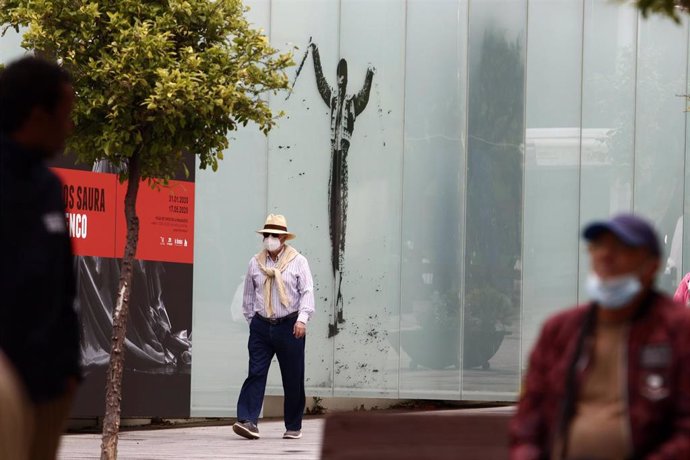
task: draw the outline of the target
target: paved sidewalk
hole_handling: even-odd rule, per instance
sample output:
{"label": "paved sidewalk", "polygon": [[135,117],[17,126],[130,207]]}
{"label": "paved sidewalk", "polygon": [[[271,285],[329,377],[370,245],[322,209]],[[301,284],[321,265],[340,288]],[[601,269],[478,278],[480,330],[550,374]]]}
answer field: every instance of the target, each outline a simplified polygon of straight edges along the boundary
{"label": "paved sidewalk", "polygon": [[[232,430],[232,425],[154,429],[121,432],[118,447],[118,460],[124,460],[211,459],[274,460],[278,458],[308,460],[319,459],[322,447],[325,418],[310,416],[303,420],[303,438],[298,440],[283,440],[284,425],[282,420],[274,419],[259,422],[261,439],[252,441],[237,436]],[[84,459],[98,459],[100,455],[101,434],[71,434],[63,437],[58,460]],[[509,416],[515,411],[514,406],[472,408],[405,412],[397,414],[415,416],[422,415],[435,417],[437,422],[442,423],[443,416],[454,416],[460,413],[465,416],[495,414]],[[385,411],[371,413],[375,415],[384,415]],[[353,433],[359,437],[363,433]],[[476,434],[469,433],[470,438]],[[401,419],[396,417],[399,424]]]}
{"label": "paved sidewalk", "polygon": [[[308,460],[318,459],[320,455],[324,423],[324,419],[308,418],[303,421],[303,438],[298,440],[283,440],[282,435],[285,429],[282,420],[260,422],[261,439],[253,441],[247,440],[234,434],[230,425],[208,427],[152,429],[121,432],[118,446],[118,460],[209,459],[232,459],[273,460],[277,458]],[[94,434],[72,434],[63,437],[58,459],[62,460],[83,459],[96,459],[100,457],[101,436]]]}

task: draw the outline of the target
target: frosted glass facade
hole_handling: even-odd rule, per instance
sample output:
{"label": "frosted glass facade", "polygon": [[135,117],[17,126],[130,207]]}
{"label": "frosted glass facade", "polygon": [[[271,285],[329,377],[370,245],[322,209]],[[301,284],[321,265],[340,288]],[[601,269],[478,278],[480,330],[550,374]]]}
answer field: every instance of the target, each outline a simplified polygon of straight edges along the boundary
{"label": "frosted glass facade", "polygon": [[[688,25],[661,18],[642,19],[633,8],[604,0],[270,0],[249,2],[252,17],[280,49],[294,49],[297,66],[289,71],[295,82],[293,94],[270,96],[272,106],[287,113],[267,139],[248,129],[238,133],[218,173],[197,175],[197,228],[192,415],[231,415],[246,368],[247,326],[239,314],[239,288],[248,261],[260,244],[253,232],[268,211],[284,213],[297,237],[293,244],[309,258],[317,289],[317,312],[307,330],[307,396],[418,398],[480,400],[515,400],[526,360],[544,319],[554,311],[584,300],[582,286],[589,264],[578,232],[586,222],[622,211],[642,212],[658,225],[666,253],[659,286],[670,292],[688,267],[689,251],[682,223],[688,214],[687,118],[684,99],[676,95],[688,93]],[[339,59],[347,60],[347,96],[365,89],[368,68],[375,69],[366,106],[356,114],[347,155],[347,220],[340,280],[333,274],[329,219],[332,125],[330,108],[320,91],[309,42],[317,44],[325,82],[335,89]],[[277,365],[269,379],[269,394],[282,394]],[[339,289],[343,299],[341,311],[337,301]]]}

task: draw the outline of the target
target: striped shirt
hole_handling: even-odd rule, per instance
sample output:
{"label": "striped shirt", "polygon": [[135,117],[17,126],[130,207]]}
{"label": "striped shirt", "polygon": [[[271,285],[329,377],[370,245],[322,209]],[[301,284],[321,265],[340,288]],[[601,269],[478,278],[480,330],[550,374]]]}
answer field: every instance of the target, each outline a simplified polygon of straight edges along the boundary
{"label": "striped shirt", "polygon": [[[314,312],[315,307],[312,275],[306,258],[299,253],[287,266],[282,273],[282,277],[287,295],[290,302],[287,308],[280,303],[277,283],[272,283],[271,299],[275,318],[283,317],[294,312],[299,312],[297,320],[306,324]],[[268,315],[264,307],[263,288],[266,277],[259,267],[256,257],[252,257],[249,263],[248,271],[245,280],[242,309],[244,315],[248,322],[258,313],[266,318]],[[269,255],[266,259],[266,268],[276,267],[276,264]],[[285,252],[281,251],[280,258]]]}

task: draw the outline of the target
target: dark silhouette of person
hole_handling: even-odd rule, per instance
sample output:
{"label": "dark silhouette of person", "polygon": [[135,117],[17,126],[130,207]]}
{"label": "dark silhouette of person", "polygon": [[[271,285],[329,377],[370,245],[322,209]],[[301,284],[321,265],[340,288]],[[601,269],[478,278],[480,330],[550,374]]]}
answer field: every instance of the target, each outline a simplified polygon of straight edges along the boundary
{"label": "dark silhouette of person", "polygon": [[346,59],[340,59],[337,68],[337,88],[330,87],[323,73],[318,48],[316,44],[310,42],[318,90],[324,102],[331,109],[331,160],[329,186],[329,228],[331,243],[331,258],[333,275],[337,292],[334,299],[332,320],[329,326],[329,338],[338,333],[338,324],[343,322],[343,299],[341,291],[347,215],[348,183],[347,157],[356,118],[363,112],[367,105],[375,69],[371,66],[367,70],[364,85],[357,94],[346,94],[348,76]]}
{"label": "dark silhouette of person", "polygon": [[80,365],[80,329],[79,316],[74,306],[76,287],[71,243],[66,222],[61,180],[47,167],[47,161],[62,152],[73,129],[72,112],[76,98],[71,76],[59,65],[34,57],[24,57],[9,64],[0,74],[0,241],[4,242],[0,262],[0,348],[17,374],[28,399],[25,404],[29,422],[27,439],[11,439],[12,443],[29,442],[29,459],[55,459],[59,444],[82,373]]}

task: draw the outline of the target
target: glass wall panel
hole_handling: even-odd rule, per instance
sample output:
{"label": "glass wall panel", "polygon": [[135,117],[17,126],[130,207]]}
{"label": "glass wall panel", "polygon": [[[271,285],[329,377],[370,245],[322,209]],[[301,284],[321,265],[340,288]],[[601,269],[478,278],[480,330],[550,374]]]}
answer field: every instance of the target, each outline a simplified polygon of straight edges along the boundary
{"label": "glass wall panel", "polygon": [[[343,228],[346,239],[340,272],[342,282],[336,281],[336,300],[342,294],[342,315],[337,311],[338,332],[335,336],[335,395],[398,396],[399,339],[390,332],[398,330],[400,309],[400,259],[404,84],[405,17],[406,3],[401,1],[343,0],[341,6],[340,57],[347,62],[347,86],[344,97],[353,103],[346,102],[345,109],[349,127],[344,128],[343,137],[352,131],[348,149],[342,141],[343,157],[341,176],[350,189],[346,199],[343,191]],[[336,66],[324,69],[329,82],[336,78]],[[375,71],[372,77],[368,72],[369,68]]]}
{"label": "glass wall panel", "polygon": [[[264,223],[266,208],[266,161],[267,139],[255,126],[248,126],[230,135],[230,146],[217,172],[199,171],[196,176],[196,216],[193,310],[193,330],[194,356],[192,364],[191,416],[234,416],[240,388],[247,373],[248,356],[247,351],[248,326],[241,309],[244,278],[249,260],[259,250],[259,241],[254,231]],[[246,3],[251,8],[248,18],[257,26],[268,30],[270,6],[268,0],[254,0]]]}
{"label": "glass wall panel", "polygon": [[682,26],[673,24],[669,19],[654,16],[640,21],[637,78],[636,133],[635,139],[634,206],[635,212],[648,217],[656,224],[663,243],[664,255],[661,275],[657,284],[665,291],[673,293],[682,274],[678,262],[682,259],[682,230],[684,179],[680,171],[684,171],[685,153],[685,101],[679,95],[686,91],[687,53],[687,19],[684,18]]}
{"label": "glass wall panel", "polygon": [[[308,259],[315,283],[316,311],[309,324],[306,345],[306,383],[308,395],[331,395],[333,383],[333,340],[329,338],[333,297],[333,279],[331,267],[328,211],[329,211],[330,140],[331,112],[319,92],[313,59],[314,53],[308,50],[310,41],[317,46],[323,73],[331,86],[336,84],[335,70],[338,62],[340,2],[313,0],[272,0],[271,44],[286,51],[294,48],[296,65],[288,73],[294,85],[293,93],[287,99],[285,94],[271,99],[271,106],[277,112],[284,109],[286,115],[269,137],[268,192],[268,212],[284,214],[287,218],[289,227],[298,237],[290,243]],[[282,389],[279,368],[274,361],[269,377],[268,393],[281,395]]]}
{"label": "glass wall panel", "polygon": [[[249,259],[260,249],[256,232],[268,212],[283,213],[296,237],[294,246],[308,258],[315,278],[317,311],[308,328],[306,382],[308,396],[370,396],[507,401],[517,396],[522,365],[545,316],[576,301],[588,263],[578,233],[585,222],[630,208],[653,219],[662,233],[666,253],[661,285],[670,292],[690,263],[690,244],[683,245],[683,209],[690,206],[690,177],[686,101],[676,95],[688,92],[689,29],[658,17],[640,21],[634,7],[597,0],[249,0],[251,22],[270,31],[271,43],[282,50],[294,50],[296,65],[288,71],[294,92],[270,97],[272,108],[286,113],[268,139],[251,126],[231,134],[231,146],[217,173],[199,172],[196,177],[196,231],[191,415],[231,417],[246,373],[248,328],[241,311],[243,281]],[[20,56],[19,36],[12,32],[0,39],[0,62]],[[278,367],[275,363],[269,376],[268,394],[283,394]]]}
{"label": "glass wall panel", "polygon": [[[684,210],[683,229],[690,229],[690,137],[690,119],[687,110],[685,115],[686,121],[685,165],[685,189]],[[690,231],[683,231],[683,264],[679,275],[682,276],[690,271]],[[684,94],[687,95],[685,101],[690,111],[690,28],[689,26],[687,42],[687,54],[686,89]]]}
{"label": "glass wall panel", "polygon": [[12,29],[8,29],[4,36],[0,36],[0,63],[7,63],[24,55],[25,51],[21,46],[21,33],[17,33]]}
{"label": "glass wall panel", "polygon": [[[602,219],[614,214],[632,209],[634,146],[635,82],[637,36],[637,10],[631,5],[624,6],[604,0],[586,0],[585,7],[583,66],[581,183],[580,194],[580,227],[595,219]],[[584,281],[589,270],[589,260],[585,250],[585,245],[581,243],[579,302],[585,302]]]}
{"label": "glass wall panel", "polygon": [[467,158],[465,277],[463,344],[463,399],[513,399],[518,389],[519,374],[518,369],[520,339],[520,258],[522,207],[522,160],[524,128],[524,81],[525,75],[526,1],[489,0],[472,2],[469,9],[468,153]]}
{"label": "glass wall panel", "polygon": [[[554,311],[575,303],[577,299],[579,239],[580,144],[582,37],[583,1],[563,0],[537,0],[530,2],[528,45],[525,181],[523,271],[523,327],[522,346],[523,358],[528,355],[544,318]],[[523,359],[523,368],[528,363]]]}
{"label": "glass wall panel", "polygon": [[400,397],[432,397],[457,399],[460,395],[461,325],[461,311],[460,306],[463,262],[464,220],[463,212],[465,183],[467,39],[468,2],[463,0],[409,0],[407,8],[406,65],[405,82],[405,133],[403,186],[401,308],[400,325]]}

